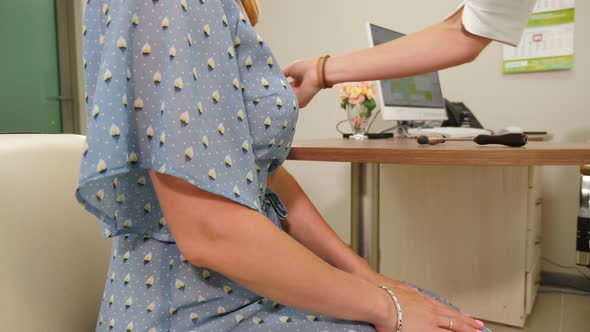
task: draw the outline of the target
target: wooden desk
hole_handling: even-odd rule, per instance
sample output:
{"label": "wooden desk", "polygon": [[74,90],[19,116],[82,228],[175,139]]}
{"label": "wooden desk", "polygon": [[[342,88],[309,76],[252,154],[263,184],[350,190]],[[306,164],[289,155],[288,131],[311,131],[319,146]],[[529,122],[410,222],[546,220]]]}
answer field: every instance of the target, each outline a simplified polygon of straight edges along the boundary
{"label": "wooden desk", "polygon": [[[450,142],[433,146],[417,144],[415,140],[402,138],[360,141],[336,138],[334,139],[300,140],[293,142],[289,160],[351,162],[351,247],[375,269],[379,270],[380,255],[379,236],[380,164],[417,165],[434,165],[433,167],[419,168],[396,166],[396,176],[388,175],[387,180],[396,184],[382,189],[397,202],[381,208],[389,224],[395,224],[395,230],[388,234],[388,252],[406,251],[401,257],[396,256],[395,276],[404,277],[420,274],[430,275],[429,279],[409,280],[423,283],[425,287],[433,286],[445,296],[449,296],[478,317],[511,325],[523,326],[527,315],[532,308],[540,265],[529,263],[540,259],[540,251],[532,252],[526,248],[537,245],[540,229],[526,229],[532,224],[540,224],[541,194],[539,165],[582,165],[590,163],[590,143],[574,143],[531,142],[524,148],[511,148],[500,146],[479,146],[469,142]],[[464,221],[453,220],[453,229],[437,223],[431,230],[432,218],[438,219],[452,210],[420,211],[421,196],[431,196],[426,203],[431,207],[440,208],[442,203],[436,201],[437,194],[429,195],[419,191],[412,183],[433,173],[429,185],[434,190],[460,180],[464,172],[474,182],[490,191],[507,193],[498,200],[486,191],[484,199],[476,193],[482,188],[470,183],[459,186],[464,202],[454,202],[459,206],[469,200],[487,200],[466,208],[471,220],[459,215]],[[481,243],[469,242],[469,248],[455,244],[450,250],[444,251],[448,245],[416,242],[422,239],[418,233],[430,230],[453,241],[462,238],[454,233],[463,228],[481,234],[489,233],[493,242],[485,253],[481,249]],[[456,276],[453,271],[461,268],[461,264],[471,264],[462,268],[472,274]],[[481,266],[483,271],[488,264],[495,270],[486,275],[476,271]],[[457,260],[466,259],[460,262],[453,261],[455,252],[466,252]],[[423,266],[429,264],[445,270],[432,270]],[[469,282],[469,278],[489,278],[484,281]],[[435,166],[489,166],[485,167],[439,167]],[[477,209],[483,210],[486,215],[479,218]],[[427,237],[427,241],[436,241],[435,234]],[[413,247],[420,247],[418,252],[407,253]],[[492,253],[502,247],[502,254]],[[401,237],[412,235],[410,241]],[[445,204],[452,204],[448,196]],[[510,211],[501,211],[505,205]],[[509,266],[501,262],[510,260]],[[415,257],[419,262],[410,262]],[[422,220],[414,219],[418,214]],[[467,289],[461,293],[456,289]],[[517,266],[516,255],[520,260]],[[445,280],[445,285],[438,281]]]}
{"label": "wooden desk", "polygon": [[539,166],[550,165],[580,165],[587,164],[590,160],[590,143],[570,143],[530,142],[523,148],[511,148],[500,146],[479,146],[469,142],[449,142],[435,146],[417,144],[414,139],[397,139],[369,140],[361,141],[342,139],[299,140],[293,143],[289,158],[293,160],[350,162],[355,163],[379,163],[425,165],[495,166],[535,165]]}

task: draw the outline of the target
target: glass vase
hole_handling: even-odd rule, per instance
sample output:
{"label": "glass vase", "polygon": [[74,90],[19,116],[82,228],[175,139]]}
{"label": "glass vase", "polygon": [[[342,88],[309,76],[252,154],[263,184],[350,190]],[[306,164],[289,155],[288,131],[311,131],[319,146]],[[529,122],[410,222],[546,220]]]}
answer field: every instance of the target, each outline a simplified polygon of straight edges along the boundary
{"label": "glass vase", "polygon": [[369,125],[372,113],[370,110],[368,110],[362,103],[354,105],[352,104],[347,104],[346,108],[348,120],[352,130],[352,134],[349,139],[363,140],[369,138],[366,134],[367,130],[367,126]]}

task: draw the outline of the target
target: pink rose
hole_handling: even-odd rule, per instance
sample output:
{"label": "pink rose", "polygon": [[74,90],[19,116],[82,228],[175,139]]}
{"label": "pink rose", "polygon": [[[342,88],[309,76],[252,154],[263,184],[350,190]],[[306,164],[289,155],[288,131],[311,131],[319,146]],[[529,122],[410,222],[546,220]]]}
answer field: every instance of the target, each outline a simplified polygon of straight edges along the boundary
{"label": "pink rose", "polygon": [[363,128],[365,123],[364,119],[359,116],[357,116],[352,119],[353,126],[357,128]]}
{"label": "pink rose", "polygon": [[363,95],[359,95],[358,97],[354,98],[350,98],[348,99],[349,103],[354,104],[352,105],[357,105],[361,103],[365,100],[365,96]]}

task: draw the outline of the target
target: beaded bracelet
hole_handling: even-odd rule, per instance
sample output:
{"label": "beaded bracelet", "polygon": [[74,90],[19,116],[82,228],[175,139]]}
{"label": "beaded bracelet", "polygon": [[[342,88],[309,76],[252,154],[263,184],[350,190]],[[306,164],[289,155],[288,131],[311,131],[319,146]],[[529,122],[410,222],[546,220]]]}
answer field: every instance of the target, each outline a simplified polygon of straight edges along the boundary
{"label": "beaded bracelet", "polygon": [[397,313],[397,332],[401,332],[403,324],[403,316],[402,312],[401,305],[395,294],[387,286],[379,285],[378,287],[386,290],[392,298],[395,304]]}

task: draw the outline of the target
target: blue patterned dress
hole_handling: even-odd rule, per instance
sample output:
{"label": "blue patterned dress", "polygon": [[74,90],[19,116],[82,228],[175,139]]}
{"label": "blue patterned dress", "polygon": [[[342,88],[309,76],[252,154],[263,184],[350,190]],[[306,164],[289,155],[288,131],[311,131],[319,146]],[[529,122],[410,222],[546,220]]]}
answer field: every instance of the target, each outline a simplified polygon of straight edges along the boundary
{"label": "blue patterned dress", "polygon": [[88,130],[75,197],[91,213],[101,220],[104,238],[113,238],[113,249],[96,331],[344,331],[375,332],[374,327],[369,323],[341,320],[292,308],[273,302],[254,293],[215,271],[191,265],[181,254],[169,230],[148,175],[149,169],[179,177],[205,190],[220,195],[259,212],[280,228],[287,211],[277,195],[266,187],[266,178],[284,162],[289,152],[299,111],[297,100],[268,46],[252,27],[235,0],[88,0],[84,20],[84,60],[88,117]]}

